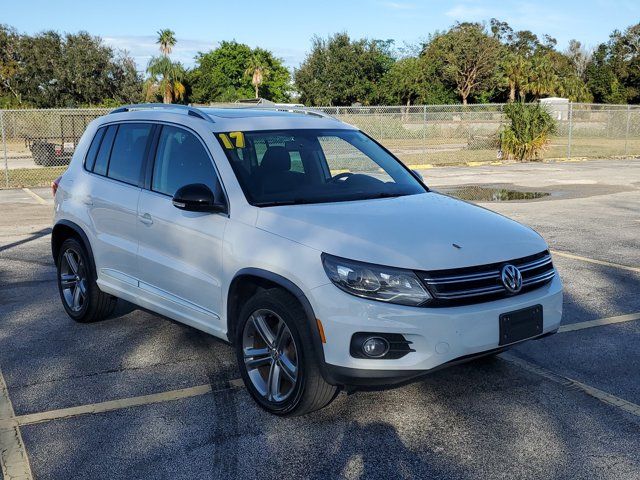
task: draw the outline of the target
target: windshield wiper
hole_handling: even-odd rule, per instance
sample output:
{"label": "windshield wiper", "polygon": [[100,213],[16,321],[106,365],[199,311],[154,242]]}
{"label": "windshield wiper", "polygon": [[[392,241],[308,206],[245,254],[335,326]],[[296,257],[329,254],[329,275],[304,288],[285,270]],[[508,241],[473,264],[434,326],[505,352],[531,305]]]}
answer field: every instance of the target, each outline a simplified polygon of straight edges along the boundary
{"label": "windshield wiper", "polygon": [[310,203],[315,203],[315,200],[299,199],[293,199],[289,200],[282,200],[272,201],[256,202],[252,204],[255,206],[262,207],[281,206],[292,205],[296,205]]}
{"label": "windshield wiper", "polygon": [[392,198],[409,195],[407,193],[403,193],[381,192],[380,193],[373,195],[365,197],[365,199],[388,198]]}

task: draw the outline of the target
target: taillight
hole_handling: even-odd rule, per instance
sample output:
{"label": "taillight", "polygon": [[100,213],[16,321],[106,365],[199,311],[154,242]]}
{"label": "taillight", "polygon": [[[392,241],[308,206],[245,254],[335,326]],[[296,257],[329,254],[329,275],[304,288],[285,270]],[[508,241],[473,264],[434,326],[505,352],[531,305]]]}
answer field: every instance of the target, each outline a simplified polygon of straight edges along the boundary
{"label": "taillight", "polygon": [[59,186],[59,184],[62,178],[62,176],[60,176],[51,182],[51,188],[54,199]]}

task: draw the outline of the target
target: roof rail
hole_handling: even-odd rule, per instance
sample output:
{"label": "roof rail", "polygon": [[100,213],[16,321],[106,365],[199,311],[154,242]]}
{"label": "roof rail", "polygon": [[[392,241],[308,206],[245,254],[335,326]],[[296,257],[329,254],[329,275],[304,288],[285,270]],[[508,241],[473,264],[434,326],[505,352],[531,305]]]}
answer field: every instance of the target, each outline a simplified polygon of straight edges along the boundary
{"label": "roof rail", "polygon": [[273,109],[277,111],[281,111],[295,113],[299,113],[316,116],[324,118],[333,118],[332,116],[323,112],[306,108],[294,107],[274,107],[266,106],[264,107],[258,106],[258,108]]}
{"label": "roof rail", "polygon": [[212,118],[198,108],[186,105],[178,104],[150,103],[142,103],[140,104],[132,104],[123,106],[112,110],[109,114],[126,112],[134,110],[157,109],[171,109],[185,112],[187,115],[196,117],[212,123],[215,123]]}

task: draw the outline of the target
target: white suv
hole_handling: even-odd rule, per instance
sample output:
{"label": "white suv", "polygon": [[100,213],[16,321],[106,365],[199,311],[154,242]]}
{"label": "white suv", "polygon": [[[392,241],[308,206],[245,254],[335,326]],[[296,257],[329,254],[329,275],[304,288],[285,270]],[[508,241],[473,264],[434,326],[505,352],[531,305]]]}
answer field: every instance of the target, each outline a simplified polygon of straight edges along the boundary
{"label": "white suv", "polygon": [[562,316],[562,286],[544,240],[533,230],[490,211],[429,190],[416,173],[409,170],[387,150],[358,129],[322,114],[308,111],[280,111],[261,108],[217,109],[151,105],[124,106],[90,124],[80,141],[70,165],[56,185],[52,252],[57,266],[59,290],[65,310],[75,321],[92,322],[109,316],[118,297],[226,340],[235,346],[239,369],[248,390],[262,408],[280,415],[301,415],[327,405],[339,391],[398,385],[440,367],[501,351],[515,343],[556,332]]}

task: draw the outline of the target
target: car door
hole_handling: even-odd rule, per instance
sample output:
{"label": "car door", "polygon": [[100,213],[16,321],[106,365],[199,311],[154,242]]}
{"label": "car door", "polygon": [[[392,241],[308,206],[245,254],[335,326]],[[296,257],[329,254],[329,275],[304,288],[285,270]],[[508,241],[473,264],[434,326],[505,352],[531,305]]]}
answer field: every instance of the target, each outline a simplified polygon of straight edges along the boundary
{"label": "car door", "polygon": [[151,302],[161,304],[167,314],[206,330],[220,330],[222,255],[222,246],[224,231],[228,221],[228,214],[193,212],[178,209],[173,205],[172,198],[177,189],[188,184],[199,183],[207,185],[220,200],[225,198],[213,161],[206,147],[196,134],[187,129],[171,125],[163,125],[157,136],[155,153],[148,182],[149,188],[142,191],[139,203],[139,251],[140,288],[146,292]]}
{"label": "car door", "polygon": [[137,231],[138,226],[137,209],[141,189],[143,161],[148,151],[153,125],[148,123],[123,123],[109,125],[98,130],[87,155],[85,168],[94,174],[87,176],[88,184],[78,190],[83,191],[81,200],[87,207],[93,235],[93,248],[99,283],[106,283],[115,288],[125,289],[132,285],[137,287],[137,250],[138,246]]}

